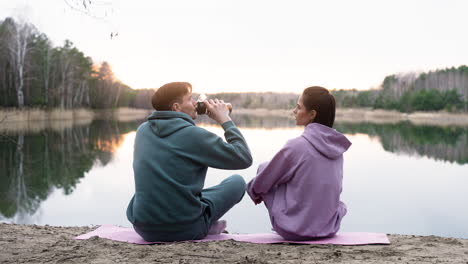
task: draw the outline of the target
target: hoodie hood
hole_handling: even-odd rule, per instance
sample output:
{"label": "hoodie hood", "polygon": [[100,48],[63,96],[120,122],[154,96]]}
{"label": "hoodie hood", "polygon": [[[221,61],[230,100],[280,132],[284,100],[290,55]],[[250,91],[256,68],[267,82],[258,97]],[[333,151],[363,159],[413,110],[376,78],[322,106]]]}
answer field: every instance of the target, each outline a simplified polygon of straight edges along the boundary
{"label": "hoodie hood", "polygon": [[195,124],[193,120],[190,116],[186,114],[181,112],[171,111],[155,111],[148,117],[148,121],[152,130],[157,136],[161,137],[165,137],[171,135],[177,131],[189,126],[194,126]]}
{"label": "hoodie hood", "polygon": [[330,159],[335,159],[342,155],[351,145],[351,143],[344,135],[332,128],[316,123],[312,123],[307,125],[302,136],[322,154]]}

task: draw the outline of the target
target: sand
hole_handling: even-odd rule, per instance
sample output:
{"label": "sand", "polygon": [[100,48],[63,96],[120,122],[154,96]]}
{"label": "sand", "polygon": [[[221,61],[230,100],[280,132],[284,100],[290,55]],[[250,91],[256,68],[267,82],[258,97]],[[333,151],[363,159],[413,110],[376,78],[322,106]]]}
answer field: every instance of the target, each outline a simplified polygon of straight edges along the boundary
{"label": "sand", "polygon": [[61,227],[7,224],[0,224],[0,263],[459,263],[468,264],[468,240],[430,236],[389,235],[391,245],[344,246],[328,245],[291,245],[285,244],[263,245],[231,241],[192,243],[177,243],[161,245],[136,245],[112,241],[95,237],[88,240],[74,240],[73,237],[91,231],[97,227]]}

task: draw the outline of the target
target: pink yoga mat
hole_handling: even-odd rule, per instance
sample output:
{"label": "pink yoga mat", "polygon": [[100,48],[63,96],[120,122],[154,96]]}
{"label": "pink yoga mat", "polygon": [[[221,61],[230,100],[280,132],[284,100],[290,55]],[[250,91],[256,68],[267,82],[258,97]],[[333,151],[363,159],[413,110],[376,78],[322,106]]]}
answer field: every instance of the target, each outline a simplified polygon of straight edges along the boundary
{"label": "pink yoga mat", "polygon": [[[189,241],[192,242],[217,241],[232,239],[236,241],[263,244],[285,243],[300,244],[325,244],[348,245],[384,244],[391,244],[386,234],[378,233],[356,232],[344,232],[338,234],[331,238],[326,238],[317,240],[305,241],[289,241],[276,234],[272,233],[248,234],[230,234],[208,235],[205,239]],[[111,240],[136,244],[147,244],[164,243],[162,242],[146,242],[131,228],[120,227],[111,225],[103,225],[93,231],[76,237],[74,239],[83,240],[96,236],[102,238],[106,238]]]}

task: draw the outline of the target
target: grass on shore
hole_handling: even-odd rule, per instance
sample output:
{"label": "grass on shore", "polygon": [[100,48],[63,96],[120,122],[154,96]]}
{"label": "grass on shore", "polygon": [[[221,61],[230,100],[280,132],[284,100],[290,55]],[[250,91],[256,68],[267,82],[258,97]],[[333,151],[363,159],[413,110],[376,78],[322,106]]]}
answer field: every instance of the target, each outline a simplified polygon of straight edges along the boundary
{"label": "grass on shore", "polygon": [[[147,109],[121,108],[113,109],[95,110],[80,108],[82,109],[51,109],[25,108],[21,109],[15,108],[0,108],[0,121],[4,127],[6,123],[17,122],[37,122],[39,121],[44,122],[60,120],[66,122],[90,122],[95,119],[111,119],[121,121],[128,121],[146,118],[153,110]],[[379,123],[396,123],[404,121],[409,121],[415,124],[424,125],[447,126],[447,125],[468,126],[468,113],[451,113],[442,111],[438,112],[425,112],[403,113],[397,111],[366,109],[368,108],[358,108],[350,109],[338,108],[336,112],[336,121],[358,123],[362,122]],[[292,117],[292,110],[287,110],[279,109],[275,110],[261,109],[234,109],[234,114],[260,116],[269,116]]]}
{"label": "grass on shore", "polygon": [[134,118],[144,118],[152,111],[145,109],[121,108],[113,109],[95,110],[82,108],[74,109],[61,109],[57,108],[51,109],[29,108],[0,108],[0,122],[24,122],[50,120],[83,120],[106,119],[115,119],[123,121]]}

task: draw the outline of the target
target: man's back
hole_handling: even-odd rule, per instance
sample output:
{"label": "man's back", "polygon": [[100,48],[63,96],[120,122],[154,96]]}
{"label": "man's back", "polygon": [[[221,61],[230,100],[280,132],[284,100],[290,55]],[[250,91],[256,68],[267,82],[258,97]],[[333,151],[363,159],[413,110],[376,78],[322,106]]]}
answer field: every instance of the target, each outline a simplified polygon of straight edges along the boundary
{"label": "man's back", "polygon": [[246,143],[240,132],[231,121],[223,124],[227,143],[216,135],[202,128],[197,127],[189,116],[183,113],[171,111],[155,111],[148,120],[138,128],[135,140],[134,154],[135,194],[130,203],[127,210],[127,218],[134,224],[141,224],[157,229],[161,228],[166,230],[171,226],[177,227],[194,222],[202,216],[207,205],[200,199],[208,166],[225,169],[242,169],[251,165],[252,159]]}

